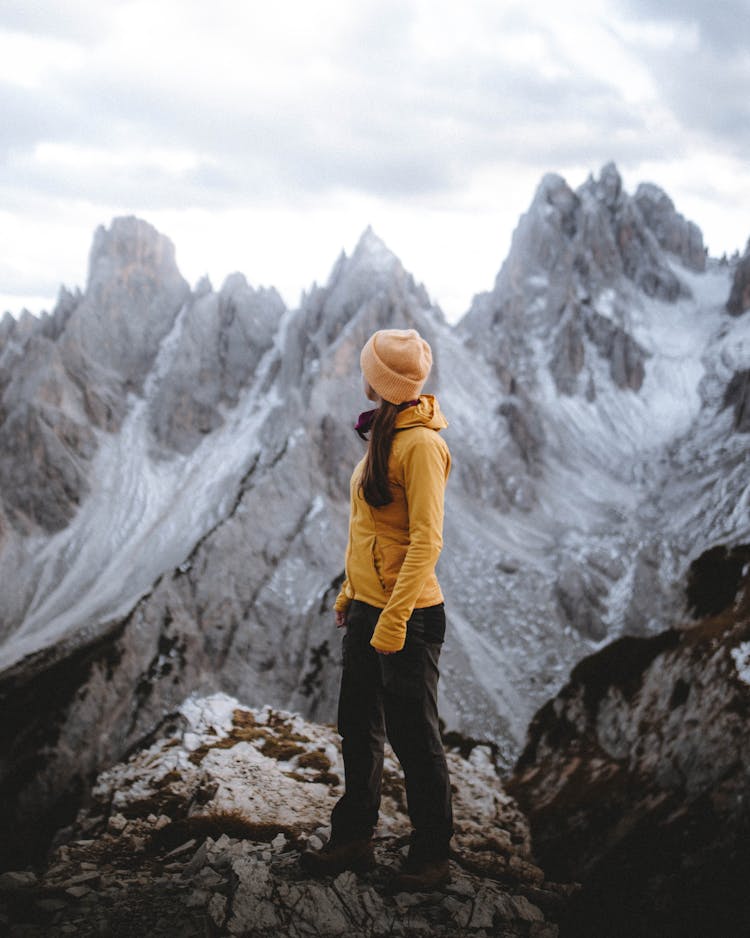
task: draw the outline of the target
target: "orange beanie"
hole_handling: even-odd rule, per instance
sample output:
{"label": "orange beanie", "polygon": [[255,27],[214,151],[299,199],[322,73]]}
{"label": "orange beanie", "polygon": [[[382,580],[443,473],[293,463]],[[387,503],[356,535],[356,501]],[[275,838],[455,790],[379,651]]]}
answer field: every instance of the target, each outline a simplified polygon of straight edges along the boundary
{"label": "orange beanie", "polygon": [[403,330],[390,329],[375,332],[363,347],[360,358],[361,370],[367,382],[383,400],[397,404],[417,398],[429,374],[432,363],[431,348],[415,329]]}

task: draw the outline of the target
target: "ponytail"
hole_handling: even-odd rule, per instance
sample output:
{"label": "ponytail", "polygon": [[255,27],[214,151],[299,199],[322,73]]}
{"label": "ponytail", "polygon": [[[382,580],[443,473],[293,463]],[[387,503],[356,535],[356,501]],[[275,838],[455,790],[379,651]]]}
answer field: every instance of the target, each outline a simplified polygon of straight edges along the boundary
{"label": "ponytail", "polygon": [[365,500],[371,507],[379,508],[390,504],[393,500],[388,480],[388,464],[395,428],[396,417],[404,405],[397,405],[383,400],[374,416],[368,448],[359,485]]}

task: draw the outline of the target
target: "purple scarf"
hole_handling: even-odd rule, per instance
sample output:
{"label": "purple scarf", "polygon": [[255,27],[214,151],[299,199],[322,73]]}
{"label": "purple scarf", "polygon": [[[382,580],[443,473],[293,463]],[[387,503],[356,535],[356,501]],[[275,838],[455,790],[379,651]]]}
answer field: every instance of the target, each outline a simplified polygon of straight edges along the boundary
{"label": "purple scarf", "polygon": [[[357,422],[353,428],[364,441],[368,439],[367,434],[371,429],[374,420],[379,411],[379,407],[363,412],[359,416]],[[407,401],[396,406],[399,412],[409,407],[419,404],[419,399]]]}

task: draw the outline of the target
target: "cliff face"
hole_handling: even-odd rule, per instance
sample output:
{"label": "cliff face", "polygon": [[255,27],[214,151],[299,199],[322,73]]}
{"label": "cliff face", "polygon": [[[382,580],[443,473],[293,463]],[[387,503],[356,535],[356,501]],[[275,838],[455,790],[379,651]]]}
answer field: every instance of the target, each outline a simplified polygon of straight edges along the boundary
{"label": "cliff face", "polygon": [[739,316],[750,310],[750,242],[749,242],[741,259],[735,268],[731,292],[726,305],[727,311],[734,316]]}
{"label": "cliff face", "polygon": [[750,779],[750,583],[747,573],[750,547],[729,551],[717,549],[694,565],[691,583],[694,607],[715,611],[693,624],[648,638],[623,638],[578,663],[564,689],[537,713],[508,787],[529,816],[536,859],[554,877],[575,878],[584,888],[566,914],[563,935],[745,935],[750,927],[750,907],[745,886],[750,869],[750,811],[747,801]]}

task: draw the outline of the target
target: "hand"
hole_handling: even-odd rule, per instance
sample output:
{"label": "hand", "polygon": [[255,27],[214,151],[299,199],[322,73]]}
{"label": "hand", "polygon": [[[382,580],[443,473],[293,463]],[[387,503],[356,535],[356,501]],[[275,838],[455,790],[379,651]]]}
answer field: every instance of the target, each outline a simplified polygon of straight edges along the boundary
{"label": "hand", "polygon": [[335,622],[337,628],[343,628],[346,624],[346,612],[337,610],[335,610]]}

